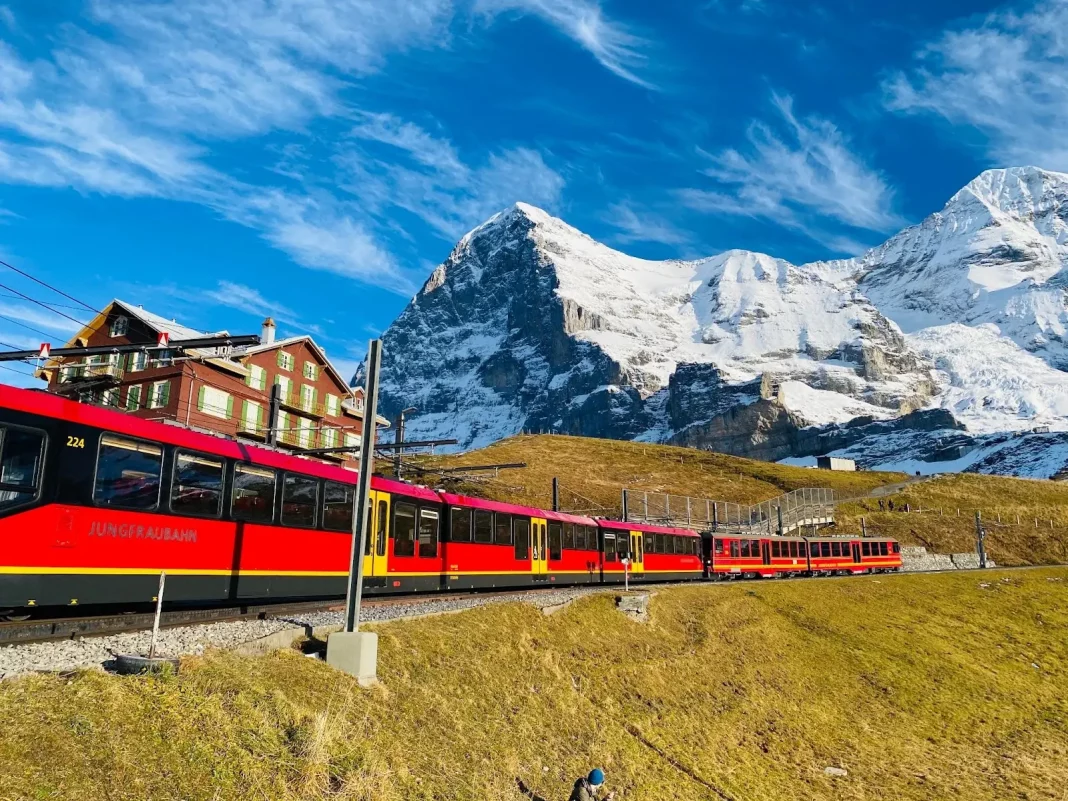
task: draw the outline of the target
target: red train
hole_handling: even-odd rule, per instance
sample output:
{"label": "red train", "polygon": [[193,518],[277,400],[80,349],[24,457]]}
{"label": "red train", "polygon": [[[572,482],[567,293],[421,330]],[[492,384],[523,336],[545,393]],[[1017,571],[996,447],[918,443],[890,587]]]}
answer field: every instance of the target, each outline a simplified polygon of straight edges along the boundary
{"label": "red train", "polygon": [[[356,474],[343,468],[167,424],[148,421],[36,391],[0,386],[0,610],[11,616],[38,607],[144,603],[154,596],[160,570],[167,570],[167,601],[201,603],[344,596],[349,559]],[[375,477],[372,483],[371,533],[364,543],[365,591],[370,594],[567,584],[623,583],[626,571],[631,581],[678,581],[730,575],[884,570],[901,566],[897,543],[890,540],[765,538],[746,540],[645,524],[605,520],[471,498]]]}

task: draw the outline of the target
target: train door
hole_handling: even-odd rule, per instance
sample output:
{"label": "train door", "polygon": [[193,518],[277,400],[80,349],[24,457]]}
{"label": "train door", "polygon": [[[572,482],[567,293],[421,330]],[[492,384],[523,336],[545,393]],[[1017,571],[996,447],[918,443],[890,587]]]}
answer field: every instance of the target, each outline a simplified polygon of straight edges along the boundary
{"label": "train door", "polygon": [[860,543],[856,542],[852,542],[852,555],[854,564],[859,564],[861,561],[861,554]]}
{"label": "train door", "polygon": [[388,530],[390,499],[389,493],[371,491],[369,498],[370,505],[369,524],[369,536],[364,537],[364,578],[384,579],[387,573],[388,547]]}
{"label": "train door", "polygon": [[630,536],[631,540],[630,557],[631,562],[630,567],[630,573],[635,574],[644,573],[644,560],[643,533],[636,531],[631,531]]}
{"label": "train door", "polygon": [[548,570],[548,557],[546,527],[547,523],[546,519],[531,518],[531,538],[532,542],[531,557],[531,571],[536,581],[547,580]]}
{"label": "train door", "polygon": [[771,564],[770,547],[770,542],[767,540],[761,540],[761,557],[763,565],[767,566]]}

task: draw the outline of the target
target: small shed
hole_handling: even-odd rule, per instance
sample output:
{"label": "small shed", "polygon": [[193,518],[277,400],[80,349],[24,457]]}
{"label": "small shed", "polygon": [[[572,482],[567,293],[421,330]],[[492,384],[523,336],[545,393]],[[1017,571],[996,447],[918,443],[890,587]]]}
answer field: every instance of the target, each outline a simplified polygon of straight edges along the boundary
{"label": "small shed", "polygon": [[854,460],[845,458],[826,456],[819,456],[817,459],[817,468],[836,471],[856,471],[856,465]]}

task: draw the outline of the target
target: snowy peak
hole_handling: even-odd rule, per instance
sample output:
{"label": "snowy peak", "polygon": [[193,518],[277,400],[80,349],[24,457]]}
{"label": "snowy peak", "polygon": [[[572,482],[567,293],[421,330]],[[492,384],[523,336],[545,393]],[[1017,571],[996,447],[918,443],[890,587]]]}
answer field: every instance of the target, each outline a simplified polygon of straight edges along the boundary
{"label": "snowy peak", "polygon": [[1058,203],[1058,198],[1063,198],[1068,184],[1068,174],[1048,171],[1032,166],[985,170],[953,196],[947,203],[943,213],[974,199],[983,204],[995,216],[1000,213],[1010,214],[1020,218],[1042,213]]}

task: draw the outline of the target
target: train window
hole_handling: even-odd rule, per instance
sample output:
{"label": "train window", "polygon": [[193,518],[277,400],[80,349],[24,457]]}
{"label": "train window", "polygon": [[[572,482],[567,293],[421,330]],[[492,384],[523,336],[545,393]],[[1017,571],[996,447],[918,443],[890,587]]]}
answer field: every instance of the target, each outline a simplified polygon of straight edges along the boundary
{"label": "train window", "polygon": [[562,525],[562,549],[570,550],[574,548],[574,524],[567,523]]}
{"label": "train window", "polygon": [[311,527],[315,525],[316,509],[318,505],[318,481],[313,478],[291,474],[286,474],[284,478],[283,489],[281,519],[282,524],[290,526]]}
{"label": "train window", "polygon": [[803,547],[803,543],[793,542],[791,544],[791,557],[796,558],[802,557],[804,555],[802,552]]}
{"label": "train window", "polygon": [[254,522],[271,522],[273,518],[276,478],[275,470],[242,464],[235,464],[231,506],[231,514],[234,518]]}
{"label": "train window", "polygon": [[781,558],[780,546],[780,542],[773,541],[771,544],[771,554],[773,558]]}
{"label": "train window", "polygon": [[388,503],[384,500],[380,500],[378,504],[377,529],[377,534],[375,551],[377,556],[384,556],[386,552],[387,531],[388,517]]}
{"label": "train window", "polygon": [[586,550],[588,547],[587,543],[588,539],[588,527],[584,526],[576,525],[575,530],[575,548],[578,550]]}
{"label": "train window", "polygon": [[172,511],[183,515],[216,517],[220,514],[222,498],[224,462],[217,458],[179,451],[176,458],[171,491],[170,505]]}
{"label": "train window", "polygon": [[419,556],[426,558],[435,558],[438,554],[438,543],[439,515],[437,511],[421,508],[419,515],[419,528],[418,532]]}
{"label": "train window", "polygon": [[862,542],[862,556],[867,557],[871,556],[871,550],[869,542]]}
{"label": "train window", "polygon": [[494,529],[494,518],[492,512],[483,510],[477,510],[474,516],[474,542],[478,543],[489,544],[493,543]]}
{"label": "train window", "polygon": [[102,505],[134,509],[153,509],[158,505],[161,481],[163,453],[161,446],[122,438],[107,434],[101,436],[97,465],[93,500]]}
{"label": "train window", "polygon": [[[324,484],[324,496],[322,518],[322,527],[327,530],[347,532],[351,532],[353,527],[355,488],[354,486],[326,480]],[[379,520],[379,527],[384,526],[384,520]],[[380,508],[379,515],[383,514]]]}
{"label": "train window", "polygon": [[750,540],[741,540],[741,557],[745,558],[751,556],[750,547]]}
{"label": "train window", "polygon": [[730,540],[730,556],[736,558],[740,556],[740,544],[738,540]]}
{"label": "train window", "polygon": [[605,562],[616,562],[615,543],[615,534],[611,534],[606,531],[604,535],[604,558]]}
{"label": "train window", "polygon": [[629,557],[629,535],[624,533],[617,534],[615,546],[617,556],[621,560]]}
{"label": "train window", "polygon": [[[514,555],[516,560],[523,561],[529,559],[529,535],[530,523],[529,519],[516,517],[514,523]],[[511,521],[511,516],[504,516],[507,520]],[[498,520],[503,516],[498,515]]]}
{"label": "train window", "polygon": [[393,524],[394,556],[415,556],[416,507],[406,503],[395,503],[393,509]]}
{"label": "train window", "polygon": [[820,557],[820,543],[816,542],[809,543],[810,557]]}
{"label": "train window", "polygon": [[719,556],[724,555],[725,551],[724,545],[724,541],[719,539],[714,539],[714,555]]}
{"label": "train window", "polygon": [[827,542],[824,542],[820,544],[821,557],[831,557],[831,543]]}
{"label": "train window", "polygon": [[666,553],[666,543],[665,539],[666,535],[662,534],[655,534],[655,553]]}
{"label": "train window", "polygon": [[549,558],[553,560],[560,560],[562,557],[562,524],[550,522],[548,525],[548,538]]}
{"label": "train window", "polygon": [[837,542],[832,542],[834,543],[830,543],[831,549],[831,557],[841,557],[841,544]]}
{"label": "train window", "polygon": [[472,510],[464,508],[453,508],[451,511],[451,517],[450,540],[456,542],[470,542],[472,537]]}
{"label": "train window", "polygon": [[40,479],[44,438],[42,433],[16,428],[0,428],[0,508],[12,506],[32,500],[36,494]]}
{"label": "train window", "polygon": [[655,535],[651,533],[647,532],[643,534],[643,549],[644,553],[655,553]]}
{"label": "train window", "polygon": [[880,556],[888,556],[888,548],[886,542],[879,543],[880,551]]}
{"label": "train window", "polygon": [[[513,544],[512,531],[512,516],[504,514],[497,513],[495,523],[495,543],[499,545],[509,545]],[[520,518],[516,518],[516,524],[520,523]],[[529,521],[525,521],[529,525]]]}
{"label": "train window", "polygon": [[893,542],[893,553],[897,554],[900,553],[900,549],[901,549],[900,543],[896,542]]}

